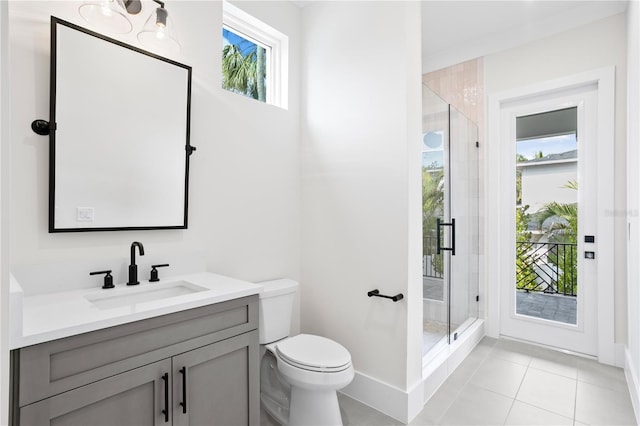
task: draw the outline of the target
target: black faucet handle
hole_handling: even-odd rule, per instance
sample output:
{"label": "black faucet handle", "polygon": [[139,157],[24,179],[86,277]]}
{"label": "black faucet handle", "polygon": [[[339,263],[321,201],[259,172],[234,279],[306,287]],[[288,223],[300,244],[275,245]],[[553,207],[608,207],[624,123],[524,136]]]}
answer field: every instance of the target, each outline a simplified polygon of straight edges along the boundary
{"label": "black faucet handle", "polygon": [[159,281],[158,272],[156,268],[162,267],[166,267],[171,266],[168,264],[159,264],[155,265],[151,265],[151,270],[149,282],[155,282]]}
{"label": "black faucet handle", "polygon": [[113,288],[115,287],[113,283],[112,270],[105,270],[101,271],[97,271],[91,272],[88,274],[91,275],[105,274],[104,281],[102,288],[104,289],[108,289]]}

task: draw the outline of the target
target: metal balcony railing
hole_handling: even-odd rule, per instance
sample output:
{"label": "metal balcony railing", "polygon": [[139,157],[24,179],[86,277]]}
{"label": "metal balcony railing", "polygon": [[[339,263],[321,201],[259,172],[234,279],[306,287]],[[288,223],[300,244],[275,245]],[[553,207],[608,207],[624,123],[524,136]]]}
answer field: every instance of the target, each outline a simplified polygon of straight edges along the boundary
{"label": "metal balcony railing", "polygon": [[437,254],[437,236],[423,236],[423,276],[429,278],[443,278],[443,270],[444,262],[442,254],[443,253]]}
{"label": "metal balcony railing", "polygon": [[517,289],[529,292],[540,292],[573,296],[577,296],[577,244],[563,243],[539,242],[516,242],[516,285]]}

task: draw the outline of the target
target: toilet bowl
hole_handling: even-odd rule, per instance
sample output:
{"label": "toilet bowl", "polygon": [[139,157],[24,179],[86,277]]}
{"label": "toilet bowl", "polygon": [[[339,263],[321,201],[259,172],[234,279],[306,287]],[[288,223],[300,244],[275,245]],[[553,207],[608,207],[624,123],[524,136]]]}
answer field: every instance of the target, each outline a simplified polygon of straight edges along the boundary
{"label": "toilet bowl", "polygon": [[297,283],[291,280],[278,280],[262,283],[264,287],[260,295],[260,324],[259,328],[261,349],[261,403],[266,412],[282,425],[342,425],[337,392],[353,380],[354,372],[349,351],[334,340],[319,336],[304,334],[289,337],[291,315]]}

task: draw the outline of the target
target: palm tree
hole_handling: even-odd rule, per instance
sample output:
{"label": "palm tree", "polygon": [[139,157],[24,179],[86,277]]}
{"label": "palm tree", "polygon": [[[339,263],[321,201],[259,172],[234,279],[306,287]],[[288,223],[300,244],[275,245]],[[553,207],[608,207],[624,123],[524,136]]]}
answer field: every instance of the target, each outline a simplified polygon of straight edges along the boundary
{"label": "palm tree", "polygon": [[[563,244],[569,244],[564,246],[557,245],[554,252],[549,255],[549,261],[554,264],[559,266],[563,270],[557,278],[557,291],[561,293],[577,295],[577,250],[571,249],[567,251],[567,247],[572,248],[577,244],[578,227],[578,207],[577,203],[563,203],[551,202],[546,204],[543,209],[538,214],[538,218],[540,225],[549,219],[553,220],[547,234],[548,241]],[[563,187],[569,189],[578,190],[578,185],[576,181],[569,181]]]}
{"label": "palm tree", "polygon": [[431,255],[431,264],[435,272],[442,273],[443,269],[443,261],[442,254],[437,255],[435,244],[433,238],[436,231],[436,219],[442,216],[444,209],[444,174],[442,169],[432,165],[427,167],[422,168],[423,233],[423,256]]}
{"label": "palm tree", "polygon": [[426,235],[430,233],[435,229],[436,223],[436,218],[443,214],[444,207],[444,193],[443,188],[444,182],[442,169],[438,170],[433,168],[429,168],[423,167],[422,172],[422,185],[423,217],[423,233]]}
{"label": "palm tree", "polygon": [[[561,220],[554,220],[550,226],[548,236],[549,240],[558,242],[577,243],[578,207],[577,203],[559,203],[554,201],[546,204],[542,210],[537,215],[538,222],[542,225],[547,219],[558,218]],[[563,187],[567,189],[578,190],[578,185],[576,181],[569,181]]]}
{"label": "palm tree", "polygon": [[266,101],[266,88],[265,84],[266,70],[266,52],[264,48],[255,45],[244,55],[241,48],[238,44],[228,44],[223,47],[222,58],[223,88],[262,101]]}

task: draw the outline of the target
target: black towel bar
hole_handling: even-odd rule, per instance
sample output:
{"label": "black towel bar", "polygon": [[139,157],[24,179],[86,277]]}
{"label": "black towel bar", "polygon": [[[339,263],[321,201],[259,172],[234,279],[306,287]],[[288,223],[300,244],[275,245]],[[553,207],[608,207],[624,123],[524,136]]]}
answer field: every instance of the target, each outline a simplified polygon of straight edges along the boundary
{"label": "black towel bar", "polygon": [[374,297],[372,296],[385,298],[393,300],[393,302],[396,302],[403,299],[404,297],[402,293],[400,293],[394,296],[390,296],[381,294],[380,293],[378,289],[373,289],[375,290],[372,290],[367,293],[368,297]]}

